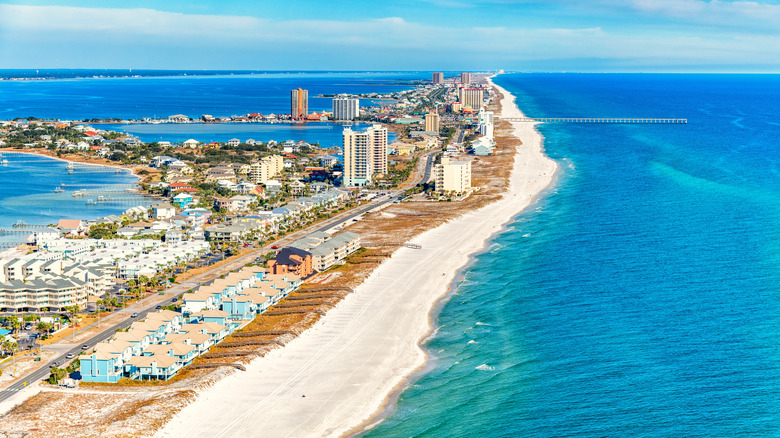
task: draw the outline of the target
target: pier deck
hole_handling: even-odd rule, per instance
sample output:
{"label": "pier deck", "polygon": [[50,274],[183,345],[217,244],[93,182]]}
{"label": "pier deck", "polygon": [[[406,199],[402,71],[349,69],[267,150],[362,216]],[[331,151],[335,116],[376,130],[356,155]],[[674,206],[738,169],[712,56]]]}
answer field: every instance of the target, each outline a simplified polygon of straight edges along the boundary
{"label": "pier deck", "polygon": [[500,120],[505,120],[511,122],[551,123],[589,124],[687,124],[687,119],[663,118],[534,118],[526,117],[524,118],[497,118]]}

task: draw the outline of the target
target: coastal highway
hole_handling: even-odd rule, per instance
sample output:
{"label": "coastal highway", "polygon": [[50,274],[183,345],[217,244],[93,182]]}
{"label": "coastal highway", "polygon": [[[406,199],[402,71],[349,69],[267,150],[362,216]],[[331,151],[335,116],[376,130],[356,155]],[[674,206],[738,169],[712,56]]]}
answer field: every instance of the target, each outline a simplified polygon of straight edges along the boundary
{"label": "coastal highway", "polygon": [[[352,210],[350,214],[343,218],[341,218],[335,223],[331,223],[314,230],[322,232],[347,224],[354,219],[368,211],[391,203],[398,202],[403,198],[403,193],[405,189],[402,188],[391,192],[361,207]],[[427,182],[430,179],[433,165],[436,157],[441,151],[433,151],[421,156],[416,171],[416,176],[413,180],[407,187],[413,187],[418,184]]]}
{"label": "coastal highway", "polygon": [[[118,311],[129,315],[132,311],[137,313],[137,317],[131,317],[110,326],[82,343],[90,347],[86,350],[91,352],[96,344],[109,338],[119,330],[123,330],[129,326],[135,321],[141,320],[150,312],[155,311],[157,305],[163,306],[173,304],[173,299],[187,290],[197,287],[200,283],[198,279],[217,271],[228,271],[245,264],[252,260],[268,246],[239,257],[230,263],[205,272],[189,280],[166,291],[169,297],[163,301],[154,301],[145,307],[135,309],[129,308]],[[388,204],[400,201],[403,197],[403,187],[379,198],[365,205],[352,210],[345,215],[335,218],[326,225],[318,224],[293,234],[306,234],[316,231],[324,231],[349,224],[354,219],[368,211]],[[0,402],[4,401],[31,384],[47,378],[50,373],[49,366],[55,361],[60,367],[71,361],[65,357],[71,353],[76,356],[83,351],[80,344],[76,346],[57,357],[52,361],[44,364],[4,390],[0,392]],[[414,179],[404,187],[414,187],[421,182],[428,181],[431,175],[432,166],[439,151],[433,151],[421,156],[416,170]],[[291,235],[282,240],[287,240]]]}

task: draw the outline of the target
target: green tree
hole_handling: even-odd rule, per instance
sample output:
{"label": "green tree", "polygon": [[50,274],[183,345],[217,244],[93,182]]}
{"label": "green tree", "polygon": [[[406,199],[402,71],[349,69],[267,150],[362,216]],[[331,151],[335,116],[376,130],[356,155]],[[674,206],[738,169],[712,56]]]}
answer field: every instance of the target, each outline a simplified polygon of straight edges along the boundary
{"label": "green tree", "polygon": [[36,330],[43,336],[47,334],[52,328],[53,327],[51,323],[45,322],[39,322],[36,327]]}
{"label": "green tree", "polygon": [[18,318],[14,317],[11,322],[12,332],[14,334],[20,330],[22,326],[22,323]]}

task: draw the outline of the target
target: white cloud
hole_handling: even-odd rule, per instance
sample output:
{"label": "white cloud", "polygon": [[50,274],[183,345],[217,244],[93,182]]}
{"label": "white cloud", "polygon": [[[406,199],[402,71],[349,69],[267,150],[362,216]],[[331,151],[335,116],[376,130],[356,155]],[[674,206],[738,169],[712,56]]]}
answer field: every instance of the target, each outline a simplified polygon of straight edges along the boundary
{"label": "white cloud", "polygon": [[[570,28],[492,27],[444,27],[392,17],[353,21],[331,20],[274,20],[257,17],[183,14],[146,9],[121,9],[0,5],[0,59],[26,63],[14,66],[5,61],[3,67],[115,67],[119,61],[121,66],[155,68],[256,68],[427,69],[458,62],[457,67],[485,68],[484,63],[496,66],[518,63],[528,64],[538,60],[592,59],[623,60],[627,62],[678,65],[684,63],[724,65],[780,63],[780,38],[776,35],[713,32],[696,36],[683,33],[648,34],[629,31],[619,32],[602,27]],[[743,17],[752,10],[742,2],[736,6],[697,0],[652,0],[631,0],[631,7],[644,13],[687,16],[703,9],[738,7]],[[54,41],[75,42],[52,48]],[[775,10],[770,8],[763,13],[772,15]]]}
{"label": "white cloud", "polygon": [[758,27],[770,26],[776,32],[780,23],[780,5],[749,1],[691,0],[631,0],[625,4],[640,12],[669,17],[685,21],[697,23],[718,24],[741,27],[746,31],[751,31]]}

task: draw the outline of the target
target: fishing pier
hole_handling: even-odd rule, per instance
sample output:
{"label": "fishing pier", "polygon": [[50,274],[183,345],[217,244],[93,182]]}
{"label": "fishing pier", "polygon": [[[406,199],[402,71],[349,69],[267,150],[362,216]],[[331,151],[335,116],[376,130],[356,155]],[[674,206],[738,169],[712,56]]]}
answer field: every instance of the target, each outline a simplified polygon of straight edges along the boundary
{"label": "fishing pier", "polygon": [[529,118],[531,117],[515,118],[510,117],[508,118],[498,118],[496,119],[512,122],[544,123],[555,124],[688,124],[688,119],[666,118]]}

